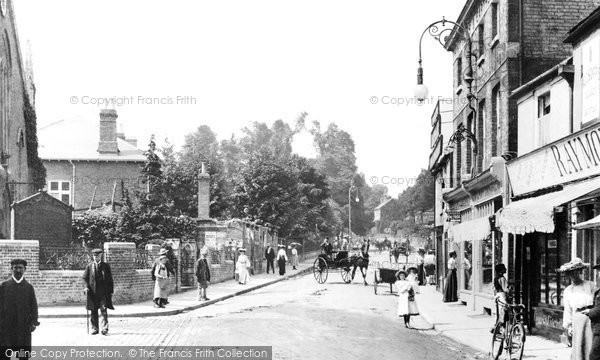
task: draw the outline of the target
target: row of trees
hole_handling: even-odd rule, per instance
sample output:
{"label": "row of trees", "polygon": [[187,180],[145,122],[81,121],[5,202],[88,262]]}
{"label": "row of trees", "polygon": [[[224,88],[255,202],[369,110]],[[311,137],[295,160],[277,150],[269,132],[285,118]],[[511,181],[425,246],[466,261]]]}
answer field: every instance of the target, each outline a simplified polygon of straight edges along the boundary
{"label": "row of trees", "polygon": [[[280,120],[276,121],[269,127],[266,123],[256,122],[243,129],[241,136],[219,141],[211,128],[203,124],[193,133],[187,135],[181,151],[177,153],[171,143],[158,150],[153,140],[146,154],[148,160],[141,171],[148,180],[148,189],[129,194],[126,190],[123,195],[123,208],[120,213],[97,219],[98,215],[89,214],[76,221],[75,238],[79,240],[91,236],[101,240],[145,242],[167,237],[176,237],[184,229],[189,230],[192,238],[197,209],[197,178],[203,163],[207,163],[210,176],[210,217],[218,219],[238,218],[258,223],[275,225],[281,237],[304,238],[334,236],[347,229],[349,206],[352,206],[352,232],[365,236],[373,226],[373,209],[385,194],[385,187],[368,187],[362,174],[357,173],[354,142],[348,133],[331,123],[324,131],[318,122],[313,122],[309,129],[305,123],[307,114],[303,112],[292,126]],[[306,130],[312,134],[317,154],[316,159],[307,159],[292,152],[292,142],[295,135]],[[348,203],[348,190],[352,184],[357,189]]]}

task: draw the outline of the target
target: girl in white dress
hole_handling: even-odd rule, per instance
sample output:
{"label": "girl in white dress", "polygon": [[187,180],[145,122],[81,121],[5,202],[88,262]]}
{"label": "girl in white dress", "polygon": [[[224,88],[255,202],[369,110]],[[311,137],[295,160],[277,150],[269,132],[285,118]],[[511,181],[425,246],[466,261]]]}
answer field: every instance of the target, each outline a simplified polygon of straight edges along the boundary
{"label": "girl in white dress", "polygon": [[397,290],[399,295],[398,312],[398,316],[402,316],[406,327],[410,329],[410,319],[411,315],[418,315],[419,311],[415,299],[415,282],[409,281],[406,279],[407,273],[403,270],[399,270],[396,274],[397,279],[396,283]]}

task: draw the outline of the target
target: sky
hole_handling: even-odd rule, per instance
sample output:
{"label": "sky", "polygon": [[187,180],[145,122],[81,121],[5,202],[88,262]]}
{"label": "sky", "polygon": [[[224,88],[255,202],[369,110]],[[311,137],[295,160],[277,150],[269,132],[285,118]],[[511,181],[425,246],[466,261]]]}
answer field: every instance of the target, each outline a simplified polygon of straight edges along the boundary
{"label": "sky", "polygon": [[[331,0],[326,1],[236,0],[210,1],[186,0],[157,1],[153,0],[13,0],[20,42],[24,52],[29,41],[37,92],[36,107],[39,129],[63,119],[74,119],[98,126],[98,112],[110,101],[117,111],[119,127],[128,137],[138,138],[139,148],[144,149],[153,133],[160,145],[166,139],[180,148],[186,135],[205,123],[223,140],[255,121],[271,123],[279,118],[293,125],[302,112],[308,113],[307,124],[318,119],[323,130],[331,121],[350,133],[355,142],[358,167],[370,184],[386,184],[390,195],[395,196],[414,181],[421,169],[427,168],[430,149],[431,114],[437,97],[450,98],[452,88],[452,57],[436,40],[426,35],[423,40],[424,81],[433,99],[417,106],[413,97],[416,80],[419,36],[429,24],[443,17],[455,21],[466,0],[379,1]],[[294,140],[294,151],[307,157],[316,156],[311,137],[305,132]]]}

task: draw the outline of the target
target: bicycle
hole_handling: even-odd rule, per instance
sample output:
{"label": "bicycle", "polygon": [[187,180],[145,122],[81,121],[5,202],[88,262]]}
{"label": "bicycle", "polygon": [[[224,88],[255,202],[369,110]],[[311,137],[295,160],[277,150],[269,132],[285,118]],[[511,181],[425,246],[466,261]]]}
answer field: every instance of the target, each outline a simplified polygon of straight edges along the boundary
{"label": "bicycle", "polygon": [[499,322],[495,325],[493,333],[491,354],[493,360],[498,360],[505,349],[508,353],[510,360],[521,360],[523,355],[524,345],[526,338],[525,330],[523,322],[523,318],[525,310],[525,306],[521,304],[508,304],[496,299],[496,306],[502,306],[505,310],[505,317],[503,322]]}

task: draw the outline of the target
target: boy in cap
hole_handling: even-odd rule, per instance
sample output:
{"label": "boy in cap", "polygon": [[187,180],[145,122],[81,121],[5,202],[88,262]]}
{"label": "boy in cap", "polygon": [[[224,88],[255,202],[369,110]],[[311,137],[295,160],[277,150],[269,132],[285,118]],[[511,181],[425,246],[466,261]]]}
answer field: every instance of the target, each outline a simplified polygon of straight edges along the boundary
{"label": "boy in cap", "polygon": [[87,294],[87,301],[86,308],[91,311],[92,336],[98,334],[99,330],[99,322],[98,311],[99,309],[102,317],[102,334],[107,336],[108,330],[108,322],[107,309],[114,310],[112,299],[114,288],[113,278],[109,264],[102,260],[103,250],[99,249],[92,250],[93,257],[93,261],[88,264],[85,269],[82,278],[84,285],[84,293]]}
{"label": "boy in cap", "polygon": [[38,306],[33,286],[25,280],[23,276],[28,262],[22,259],[13,259],[11,263],[12,277],[0,284],[0,344],[17,351],[20,349],[27,351],[31,350],[31,333],[39,326],[38,317]]}
{"label": "boy in cap", "polygon": [[208,264],[206,258],[208,252],[208,248],[206,246],[201,249],[200,253],[200,257],[197,261],[195,270],[195,274],[197,278],[198,284],[198,300],[200,301],[204,300],[205,301],[209,300],[207,297],[206,292],[208,285],[210,281],[210,272]]}

